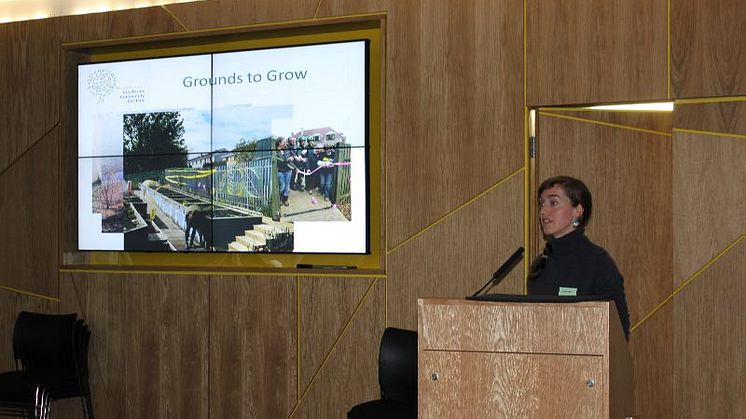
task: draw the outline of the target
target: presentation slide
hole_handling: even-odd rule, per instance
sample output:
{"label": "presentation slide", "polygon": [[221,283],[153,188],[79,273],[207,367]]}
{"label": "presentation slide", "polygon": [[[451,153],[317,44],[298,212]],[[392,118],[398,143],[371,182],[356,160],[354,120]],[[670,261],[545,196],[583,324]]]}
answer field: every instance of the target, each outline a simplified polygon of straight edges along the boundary
{"label": "presentation slide", "polygon": [[78,70],[78,250],[192,252],[235,252],[368,254],[368,170],[367,41],[344,42],[125,61],[80,64]]}

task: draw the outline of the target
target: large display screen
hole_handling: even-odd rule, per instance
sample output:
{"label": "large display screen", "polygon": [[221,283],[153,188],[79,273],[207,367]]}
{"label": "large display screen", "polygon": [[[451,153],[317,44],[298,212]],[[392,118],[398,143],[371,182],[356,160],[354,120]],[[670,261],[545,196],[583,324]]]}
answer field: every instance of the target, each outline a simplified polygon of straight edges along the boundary
{"label": "large display screen", "polygon": [[368,192],[368,40],[330,43],[172,57],[82,64],[78,66],[78,250],[178,252],[369,253]]}

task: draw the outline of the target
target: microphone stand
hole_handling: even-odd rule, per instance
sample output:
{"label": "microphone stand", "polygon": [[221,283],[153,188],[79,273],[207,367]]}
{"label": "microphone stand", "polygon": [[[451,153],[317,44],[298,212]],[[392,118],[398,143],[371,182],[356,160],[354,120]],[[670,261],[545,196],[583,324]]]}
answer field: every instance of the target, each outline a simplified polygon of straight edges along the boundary
{"label": "microphone stand", "polygon": [[[519,247],[495,272],[492,277],[488,280],[486,284],[470,297],[474,297],[478,295],[487,288],[487,291],[499,283],[512,268],[520,259],[524,252],[524,247]],[[493,284],[488,288],[486,287],[491,284]]]}

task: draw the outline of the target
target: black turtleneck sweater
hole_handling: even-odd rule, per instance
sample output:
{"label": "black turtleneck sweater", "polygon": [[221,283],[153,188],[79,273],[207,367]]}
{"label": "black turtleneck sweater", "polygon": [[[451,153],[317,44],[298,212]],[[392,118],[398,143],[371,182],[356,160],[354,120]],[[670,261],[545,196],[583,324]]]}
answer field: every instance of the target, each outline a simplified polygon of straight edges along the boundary
{"label": "black turtleneck sweater", "polygon": [[629,314],[624,289],[623,278],[610,255],[601,247],[591,242],[584,234],[582,230],[576,230],[557,239],[550,239],[544,252],[548,254],[544,267],[535,279],[528,281],[528,294],[535,295],[574,295],[597,296],[604,297],[614,301],[621,321],[625,336],[629,336]]}

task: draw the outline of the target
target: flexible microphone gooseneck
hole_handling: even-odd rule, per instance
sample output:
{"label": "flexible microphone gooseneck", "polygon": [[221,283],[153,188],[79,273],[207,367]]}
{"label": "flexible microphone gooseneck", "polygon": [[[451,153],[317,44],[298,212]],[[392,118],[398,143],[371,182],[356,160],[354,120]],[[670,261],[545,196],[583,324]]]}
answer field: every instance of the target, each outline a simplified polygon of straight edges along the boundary
{"label": "flexible microphone gooseneck", "polygon": [[474,297],[478,295],[487,288],[485,292],[500,283],[516,263],[521,259],[524,252],[524,247],[519,247],[495,272],[487,283],[480,289],[471,296]]}

